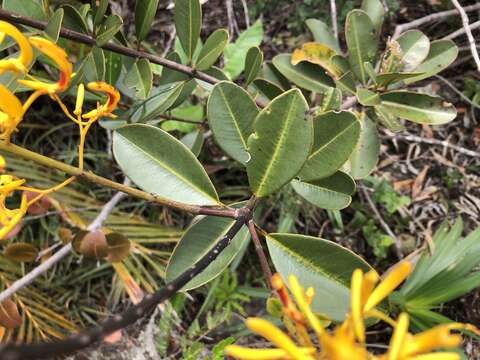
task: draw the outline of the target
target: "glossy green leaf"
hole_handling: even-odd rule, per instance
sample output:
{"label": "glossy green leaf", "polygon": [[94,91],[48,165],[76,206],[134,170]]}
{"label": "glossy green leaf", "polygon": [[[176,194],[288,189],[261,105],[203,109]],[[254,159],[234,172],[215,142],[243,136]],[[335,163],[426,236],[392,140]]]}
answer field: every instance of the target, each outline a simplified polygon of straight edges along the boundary
{"label": "glossy green leaf", "polygon": [[249,160],[250,156],[247,149],[247,144],[248,138],[253,131],[253,124],[259,111],[254,101],[246,91],[237,85],[230,82],[222,81],[214,87],[207,104],[208,116],[208,121],[216,141],[223,150],[230,156],[244,165]]}
{"label": "glossy green leaf", "polygon": [[62,25],[64,15],[64,11],[61,7],[54,12],[54,13],[50,19],[45,30],[44,30],[47,37],[52,41],[56,43],[58,40],[60,32]]}
{"label": "glossy green leaf", "polygon": [[146,122],[154,119],[163,113],[173,105],[183,90],[186,85],[185,81],[179,83],[168,84],[159,87],[154,90],[154,94],[143,102],[134,107],[129,116],[128,120],[133,123],[140,122]]}
{"label": "glossy green leaf", "polygon": [[261,68],[263,61],[263,54],[259,47],[255,46],[250,48],[247,53],[245,61],[244,73],[245,79],[245,84],[247,85],[251,83],[256,77]]}
{"label": "glossy green leaf", "polygon": [[372,106],[380,104],[381,100],[379,94],[370,90],[363,88],[358,87],[356,95],[358,100],[361,105],[368,106]]}
{"label": "glossy green leaf", "polygon": [[380,31],[384,20],[385,12],[384,6],[381,0],[363,0],[362,3],[361,8],[370,18],[374,26],[377,33],[377,35]]}
{"label": "glossy green leaf", "polygon": [[137,0],[135,7],[135,24],[136,36],[139,42],[143,41],[151,30],[153,21],[155,17],[157,11],[159,0]]}
{"label": "glossy green leaf", "polygon": [[97,46],[101,47],[112,39],[113,39],[115,35],[121,28],[123,24],[123,21],[121,17],[117,15],[110,15],[101,25],[96,37],[96,42]]}
{"label": "glossy green leaf", "polygon": [[248,139],[247,146],[251,158],[247,163],[247,173],[251,189],[259,197],[265,196],[274,192],[290,181],[302,168],[311,150],[313,131],[312,122],[305,120],[305,113],[308,108],[306,101],[298,88],[286,92],[269,103],[258,115],[254,124],[254,132]]}
{"label": "glossy green leaf", "polygon": [[406,128],[399,121],[397,117],[391,113],[382,105],[378,105],[374,107],[376,116],[384,126],[388,128],[390,131],[397,132],[404,130]]}
{"label": "glossy green leaf", "polygon": [[341,51],[338,43],[330,29],[331,27],[322,21],[315,19],[307,19],[305,22],[306,25],[311,32],[315,41],[316,42],[321,43],[326,45],[337,52],[337,53],[341,53]]}
{"label": "glossy green leaf", "polygon": [[148,97],[152,88],[153,76],[149,60],[143,58],[136,61],[132,66],[125,77],[124,81],[126,86],[132,89],[135,89],[136,96],[141,99],[144,99]]}
{"label": "glossy green leaf", "polygon": [[100,24],[103,20],[106,12],[108,8],[109,0],[100,0],[97,5],[97,1],[93,0],[92,3],[94,15],[94,25],[96,26]]}
{"label": "glossy green leaf", "polygon": [[406,32],[401,34],[396,41],[397,41],[400,46],[401,52],[401,61],[404,66],[403,70],[407,72],[411,71],[421,64],[425,60],[428,55],[430,47],[430,41],[427,36],[418,30],[410,30]]}
{"label": "glossy green leaf", "polygon": [[231,80],[235,80],[241,73],[244,67],[246,55],[248,51],[251,47],[258,46],[261,44],[263,37],[263,28],[261,20],[257,20],[256,22],[240,34],[236,41],[226,46],[224,53],[224,72]]}
{"label": "glossy green leaf", "polygon": [[[88,27],[87,22],[85,18],[74,6],[70,5],[63,5],[64,13],[63,26],[69,29],[87,34],[88,32]],[[12,0],[17,1],[19,0]]]}
{"label": "glossy green leaf", "polygon": [[205,205],[219,205],[218,195],[205,170],[188,148],[175,138],[166,132],[156,127],[148,125],[134,124],[117,129],[114,133],[113,140],[113,151],[116,159],[125,174],[138,186],[145,191],[156,195],[160,197],[190,204]]}
{"label": "glossy green leaf", "polygon": [[345,111],[339,112],[331,111],[313,118],[314,134],[314,139],[312,151],[298,176],[304,181],[315,180],[328,177],[336,172],[348,159],[355,147],[358,141],[360,132],[360,124],[356,116],[351,112]]}
{"label": "glossy green leaf", "polygon": [[287,54],[281,54],[273,57],[273,63],[277,70],[289,80],[298,86],[305,89],[319,93],[322,93],[328,90],[329,88],[335,86],[333,81],[320,66],[306,62],[299,63],[298,65],[291,65],[291,55]]}
{"label": "glossy green leaf", "polygon": [[195,66],[197,70],[203,71],[208,69],[215,63],[222,53],[229,40],[229,35],[227,30],[223,29],[218,29],[210,35],[207,39],[196,61]]}
{"label": "glossy green leaf", "polygon": [[[202,217],[201,219],[193,223],[186,231],[175,248],[169,261],[166,274],[166,280],[171,281],[193,265],[213,247],[221,240],[228,230],[234,223],[233,219],[214,217]],[[189,282],[182,290],[186,291],[199,287],[212,280],[222,273],[233,260],[249,239],[249,233],[247,227],[244,225],[224,251],[203,271]]]}
{"label": "glossy green leaf", "polygon": [[353,10],[348,15],[346,21],[345,30],[346,40],[349,52],[348,57],[352,70],[358,80],[364,84],[366,84],[368,77],[363,65],[366,62],[374,63],[377,50],[377,39],[374,26],[368,15],[363,10]]}
{"label": "glossy green leaf", "polygon": [[188,60],[191,61],[199,39],[200,35],[202,19],[202,12],[201,5],[199,0],[175,0],[174,18],[177,35]]}
{"label": "glossy green leaf", "polygon": [[355,179],[361,179],[369,175],[376,165],[378,161],[380,146],[380,142],[376,125],[373,121],[364,114],[363,113],[360,119],[361,126],[360,137],[356,147],[352,153],[349,160],[350,166],[350,175]]}
{"label": "glossy green leaf", "polygon": [[448,122],[454,119],[457,114],[455,107],[441,98],[418,93],[405,91],[392,91],[381,95],[381,103],[384,108],[394,115],[401,118],[423,124],[440,125]]}
{"label": "glossy green leaf", "polygon": [[292,234],[285,234],[273,233],[266,236],[268,248],[275,267],[285,281],[291,274],[297,277],[304,288],[312,287],[316,290],[312,305],[313,311],[324,315],[334,321],[343,321],[350,308],[350,281],[353,271],[358,268],[365,272],[372,270],[368,263],[351,251],[333,242],[315,237]]}
{"label": "glossy green leaf", "polygon": [[456,58],[458,54],[458,48],[452,40],[438,40],[430,43],[430,48],[427,56],[421,64],[414,69],[415,72],[424,73],[417,77],[405,80],[406,85],[418,81],[427,78],[438,73],[448,67]]}
{"label": "glossy green leaf", "polygon": [[349,206],[351,202],[351,196],[355,191],[355,182],[348,174],[338,171],[331,176],[318,180],[305,182],[297,180],[293,180],[291,184],[297,194],[312,204],[324,209],[335,210],[340,210]]}
{"label": "glossy green leaf", "polygon": [[121,73],[123,63],[123,59],[121,55],[117,53],[110,51],[104,50],[105,60],[105,81],[111,85],[115,85]]}
{"label": "glossy green leaf", "polygon": [[279,96],[284,92],[283,89],[274,83],[262,78],[256,78],[253,83],[258,90],[270,100],[272,100],[278,96]]}

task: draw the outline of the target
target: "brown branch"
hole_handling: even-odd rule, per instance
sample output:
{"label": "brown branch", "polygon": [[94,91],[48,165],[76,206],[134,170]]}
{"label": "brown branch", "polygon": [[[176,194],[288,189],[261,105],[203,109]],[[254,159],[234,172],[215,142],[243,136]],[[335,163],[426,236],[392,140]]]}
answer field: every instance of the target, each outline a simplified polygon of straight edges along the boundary
{"label": "brown branch", "polygon": [[271,283],[272,273],[266,256],[257,232],[255,226],[254,221],[250,220],[247,224],[248,228],[254,244],[260,263],[267,285],[270,289]]}
{"label": "brown branch", "polygon": [[[103,49],[134,58],[144,58],[154,63],[171,69],[188,75],[211,84],[215,84],[219,82],[219,80],[203,72],[198,71],[193,68],[175,62],[143,51],[136,50],[110,42],[100,47]],[[47,26],[47,22],[37,20],[21,15],[10,12],[0,8],[0,19],[13,23],[29,26],[37,29],[44,30]],[[96,46],[96,42],[95,38],[89,35],[73,31],[62,27],[60,31],[60,35],[61,37],[92,46]]]}
{"label": "brown branch", "polygon": [[108,335],[116,331],[124,328],[134,323],[149,313],[159,304],[170,298],[193,278],[200,273],[211,263],[215,260],[218,256],[231,242],[234,237],[247,222],[251,219],[252,210],[249,206],[239,209],[239,215],[235,222],[224,237],[204,256],[195,264],[174,280],[166,285],[155,293],[146,295],[142,301],[136,305],[132,306],[122,313],[112,316],[99,325],[85,330],[58,342],[50,343],[26,344],[19,345],[11,343],[0,346],[0,359],[12,360],[50,359],[60,355],[71,353],[102,341]]}

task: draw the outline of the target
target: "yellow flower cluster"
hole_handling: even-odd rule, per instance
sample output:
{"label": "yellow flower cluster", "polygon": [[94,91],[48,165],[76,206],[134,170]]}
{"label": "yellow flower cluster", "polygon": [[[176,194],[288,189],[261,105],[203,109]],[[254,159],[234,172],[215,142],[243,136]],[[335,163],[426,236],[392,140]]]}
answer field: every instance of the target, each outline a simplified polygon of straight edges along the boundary
{"label": "yellow flower cluster", "polygon": [[[439,325],[422,333],[416,334],[409,333],[409,316],[403,312],[395,321],[376,308],[390,293],[402,283],[411,271],[411,264],[403,260],[377,285],[380,276],[373,270],[365,274],[359,268],[353,272],[351,282],[351,308],[343,323],[328,332],[310,306],[315,291],[311,288],[304,290],[295,276],[290,276],[288,280],[290,290],[295,301],[293,302],[279,274],[272,276],[272,286],[276,291],[282,304],[284,322],[291,336],[284,332],[280,328],[261,318],[250,318],[246,320],[247,327],[252,331],[270,341],[276,347],[269,349],[258,349],[246,348],[236,345],[231,345],[225,348],[226,355],[243,360],[272,360],[277,359],[318,360],[459,360],[461,356],[457,352],[436,351],[442,349],[451,349],[461,345],[461,336],[452,333],[452,330],[468,330],[479,334],[479,330],[468,324],[452,323]],[[386,354],[375,354],[370,352],[366,343],[365,322],[368,317],[383,321],[392,326],[394,330]],[[316,337],[311,337],[312,332]]]}
{"label": "yellow flower cluster", "polygon": [[[18,126],[23,119],[25,114],[39,96],[48,95],[59,104],[64,113],[79,126],[80,133],[79,156],[79,168],[83,170],[83,158],[85,138],[91,125],[102,117],[115,117],[112,113],[116,108],[120,100],[120,94],[116,89],[104,82],[92,82],[86,85],[88,90],[104,94],[108,97],[104,104],[97,103],[97,108],[83,114],[83,106],[85,94],[85,88],[83,84],[78,85],[76,107],[72,115],[58,94],[67,90],[73,75],[73,67],[66,52],[54,43],[44,38],[36,36],[26,37],[14,26],[7,22],[0,20],[0,44],[7,35],[15,41],[19,49],[18,56],[0,60],[0,74],[11,72],[16,76],[25,78],[17,80],[18,83],[33,91],[23,104],[4,84],[0,84],[0,140],[8,144],[12,134],[18,130]],[[72,182],[75,178],[71,177],[55,187],[42,190],[23,186],[25,180],[18,179],[10,175],[0,175],[0,240],[4,239],[15,227],[23,217],[30,206],[47,194],[56,191]],[[34,49],[50,59],[58,69],[58,78],[56,82],[52,83],[42,81],[29,74],[29,70],[34,58]],[[6,198],[12,195],[17,190],[37,193],[39,194],[28,201],[26,194],[22,193],[19,208],[11,210],[5,206]],[[0,164],[2,171],[5,167],[5,160],[1,157]]]}

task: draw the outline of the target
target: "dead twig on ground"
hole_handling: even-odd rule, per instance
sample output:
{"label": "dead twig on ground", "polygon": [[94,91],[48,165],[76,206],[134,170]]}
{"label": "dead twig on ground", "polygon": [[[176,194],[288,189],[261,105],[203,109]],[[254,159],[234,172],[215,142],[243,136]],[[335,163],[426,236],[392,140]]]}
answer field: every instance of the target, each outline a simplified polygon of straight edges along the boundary
{"label": "dead twig on ground", "polygon": [[459,0],[451,0],[452,4],[453,4],[460,14],[462,21],[463,27],[467,36],[471,51],[473,57],[477,67],[477,70],[480,71],[480,58],[476,47],[475,40],[474,38],[471,30],[467,13],[458,1]]}

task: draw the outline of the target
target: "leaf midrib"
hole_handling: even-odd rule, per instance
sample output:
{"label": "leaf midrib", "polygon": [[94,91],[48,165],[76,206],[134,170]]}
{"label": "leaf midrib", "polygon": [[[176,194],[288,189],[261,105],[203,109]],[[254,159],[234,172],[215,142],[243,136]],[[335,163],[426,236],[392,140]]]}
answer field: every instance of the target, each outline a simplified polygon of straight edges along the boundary
{"label": "leaf midrib", "polygon": [[308,159],[309,160],[318,155],[318,153],[324,150],[324,149],[335,141],[345,133],[353,126],[355,125],[355,121],[353,122],[332,138],[326,143],[320,147],[311,154]]}
{"label": "leaf midrib", "polygon": [[151,154],[140,147],[121,134],[117,132],[117,135],[121,136],[122,138],[134,147],[138,149],[142,153],[143,153],[148,157],[150,158],[162,168],[168,171],[174,175],[177,178],[183,182],[187,185],[188,185],[199,193],[207,196],[207,198],[214,200],[215,203],[219,203],[218,199],[215,198],[201,189],[197,186],[189,181],[185,178],[179,174],[170,167],[159,161],[153,156]]}

